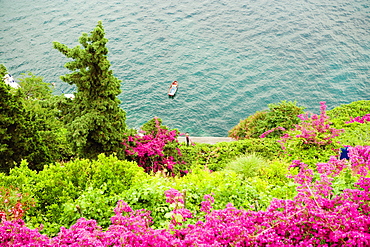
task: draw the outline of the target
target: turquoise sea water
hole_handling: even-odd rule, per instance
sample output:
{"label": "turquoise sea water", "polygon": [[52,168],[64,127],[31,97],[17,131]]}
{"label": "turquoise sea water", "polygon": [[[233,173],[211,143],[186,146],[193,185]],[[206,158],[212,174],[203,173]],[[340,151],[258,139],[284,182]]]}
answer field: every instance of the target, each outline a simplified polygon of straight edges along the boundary
{"label": "turquoise sea water", "polygon": [[[70,72],[63,65],[69,60],[51,46],[56,41],[72,46],[78,45],[78,39],[82,32],[90,32],[102,19],[108,40],[109,56],[115,76],[122,80],[121,106],[127,113],[127,122],[130,127],[138,127],[155,116],[162,118],[165,125],[196,136],[226,136],[229,129],[238,124],[239,120],[282,100],[296,101],[310,111],[318,113],[320,101],[326,101],[329,108],[359,100],[369,100],[370,58],[370,2],[366,0],[253,0],[238,1],[228,0],[171,1],[151,0],[116,0],[110,1],[88,0],[22,0],[0,0],[0,60],[17,80],[23,72],[30,71],[44,78],[45,82],[56,83],[55,94],[70,93],[77,89],[59,80],[59,76]],[[173,80],[179,81],[179,90],[174,100],[167,97],[167,88]]]}

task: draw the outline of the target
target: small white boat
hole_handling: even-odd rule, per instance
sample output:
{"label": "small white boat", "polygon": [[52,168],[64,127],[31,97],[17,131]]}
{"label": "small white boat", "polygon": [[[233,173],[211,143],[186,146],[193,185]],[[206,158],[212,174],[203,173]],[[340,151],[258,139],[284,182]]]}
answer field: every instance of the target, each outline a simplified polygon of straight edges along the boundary
{"label": "small white boat", "polygon": [[174,96],[176,94],[178,87],[178,83],[177,81],[173,81],[170,86],[169,90],[168,91],[168,95],[170,96]]}

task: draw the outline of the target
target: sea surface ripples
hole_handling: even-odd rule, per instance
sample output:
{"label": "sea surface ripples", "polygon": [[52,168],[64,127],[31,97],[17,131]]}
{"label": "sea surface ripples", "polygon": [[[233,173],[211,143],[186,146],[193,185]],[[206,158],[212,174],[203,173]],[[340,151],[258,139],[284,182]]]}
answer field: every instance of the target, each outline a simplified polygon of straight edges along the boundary
{"label": "sea surface ripples", "polygon": [[[109,56],[115,76],[122,80],[121,106],[127,113],[128,126],[137,128],[155,116],[162,118],[165,125],[196,136],[226,136],[228,131],[241,120],[256,112],[267,108],[269,103],[277,103],[283,100],[293,101],[318,114],[320,101],[326,101],[329,108],[359,100],[369,100],[370,38],[370,3],[366,0],[252,0],[242,1],[208,0],[193,1],[125,0],[102,1],[96,0],[43,0],[21,1],[0,0],[0,14],[1,26],[0,47],[1,61],[16,78],[27,71],[43,77],[46,82],[56,82],[55,94],[74,92],[76,88],[61,81],[58,77],[69,72],[63,65],[69,60],[51,46],[55,40],[71,47],[77,45],[81,32],[90,32],[101,19],[108,39]],[[179,81],[179,91],[174,99],[167,98],[167,88],[173,80]]]}

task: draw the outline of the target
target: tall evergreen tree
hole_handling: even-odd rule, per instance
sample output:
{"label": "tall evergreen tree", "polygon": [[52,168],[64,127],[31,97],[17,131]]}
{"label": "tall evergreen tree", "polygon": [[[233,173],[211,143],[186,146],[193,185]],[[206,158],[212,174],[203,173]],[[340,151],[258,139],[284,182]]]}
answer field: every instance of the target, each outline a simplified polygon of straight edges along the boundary
{"label": "tall evergreen tree", "polygon": [[116,153],[120,156],[123,153],[121,144],[126,128],[126,114],[124,110],[119,107],[120,102],[117,96],[121,93],[120,86],[121,81],[114,76],[107,57],[108,51],[106,45],[109,40],[104,37],[105,33],[101,21],[99,21],[95,29],[88,34],[84,32],[79,39],[80,45],[73,48],[69,48],[65,45],[55,41],[53,47],[74,61],[66,62],[65,67],[74,72],[60,77],[65,82],[77,85],[77,92],[73,100],[73,104],[68,105],[74,109],[68,109],[67,124],[69,140],[74,150],[79,157],[88,158],[96,158],[98,154],[103,153],[107,154]]}

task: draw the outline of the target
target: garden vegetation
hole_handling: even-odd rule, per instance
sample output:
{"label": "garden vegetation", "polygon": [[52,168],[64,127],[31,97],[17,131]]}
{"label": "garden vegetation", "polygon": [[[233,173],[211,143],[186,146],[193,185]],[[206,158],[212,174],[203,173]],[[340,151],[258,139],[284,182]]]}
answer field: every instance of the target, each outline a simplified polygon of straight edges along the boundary
{"label": "garden vegetation", "polygon": [[[157,116],[145,123],[139,132],[125,125],[126,114],[119,106],[119,80],[113,76],[107,56],[108,52],[103,26],[100,21],[93,31],[80,37],[81,46],[70,48],[55,41],[54,47],[72,60],[65,65],[73,73],[62,76],[62,80],[78,88],[74,99],[53,95],[52,88],[39,77],[29,72],[22,75],[19,90],[0,82],[0,168],[0,242],[2,246],[370,246],[370,101],[357,101],[328,110],[325,102],[319,102],[318,114],[308,113],[295,102],[284,101],[268,105],[268,109],[241,120],[228,134],[237,141],[214,144],[195,143],[189,146],[178,142],[179,131],[168,129]],[[8,70],[1,64],[0,73],[3,77]]]}

